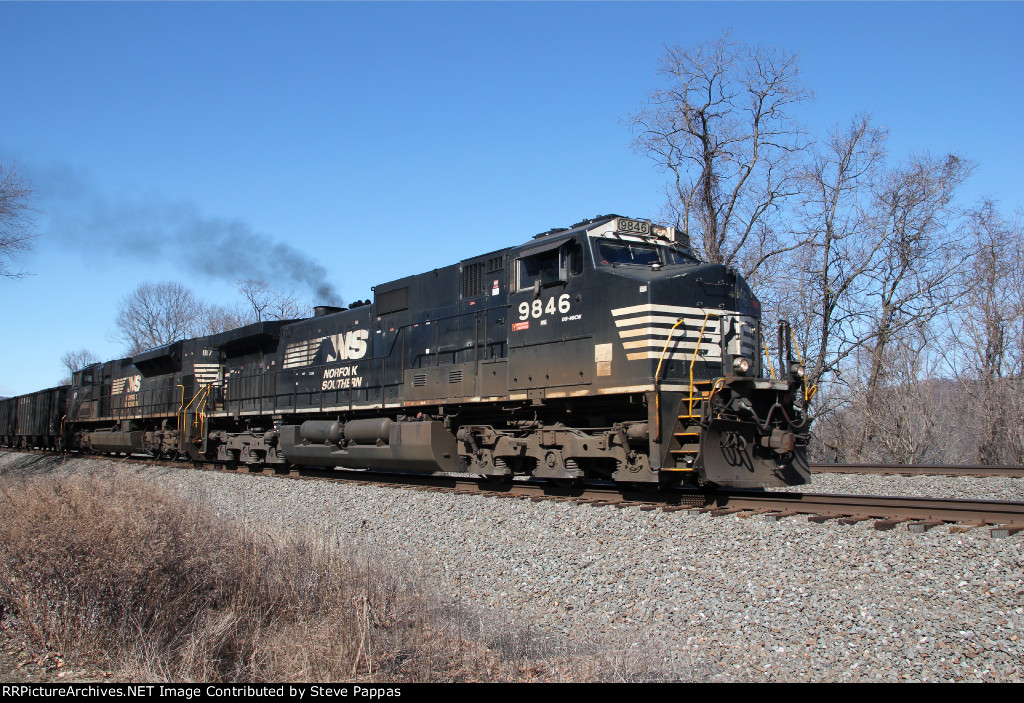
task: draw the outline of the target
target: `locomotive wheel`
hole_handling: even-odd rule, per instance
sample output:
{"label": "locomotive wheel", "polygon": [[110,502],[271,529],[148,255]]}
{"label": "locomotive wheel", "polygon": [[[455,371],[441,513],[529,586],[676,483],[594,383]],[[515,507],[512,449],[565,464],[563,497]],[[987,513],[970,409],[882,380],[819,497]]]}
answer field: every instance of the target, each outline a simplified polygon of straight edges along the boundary
{"label": "locomotive wheel", "polygon": [[579,477],[575,478],[556,478],[548,479],[551,483],[559,488],[566,489],[572,489],[582,487],[585,481],[584,477]]}

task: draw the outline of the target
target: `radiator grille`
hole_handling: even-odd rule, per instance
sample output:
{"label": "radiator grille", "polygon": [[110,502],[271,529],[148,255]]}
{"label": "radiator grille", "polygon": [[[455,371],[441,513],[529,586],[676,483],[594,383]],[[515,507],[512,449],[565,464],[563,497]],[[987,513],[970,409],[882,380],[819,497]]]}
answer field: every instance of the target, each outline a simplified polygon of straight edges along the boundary
{"label": "radiator grille", "polygon": [[465,265],[463,269],[463,297],[471,297],[479,295],[483,292],[482,277],[484,265],[483,262]]}

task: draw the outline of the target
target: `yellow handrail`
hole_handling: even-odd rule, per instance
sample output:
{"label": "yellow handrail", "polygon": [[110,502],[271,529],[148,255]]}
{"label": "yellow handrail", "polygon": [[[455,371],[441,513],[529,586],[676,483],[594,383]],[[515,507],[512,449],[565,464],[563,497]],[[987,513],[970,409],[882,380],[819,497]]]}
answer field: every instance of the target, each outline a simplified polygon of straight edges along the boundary
{"label": "yellow handrail", "polygon": [[684,322],[684,318],[680,317],[670,330],[667,337],[666,342],[660,355],[658,365],[657,365],[655,378],[656,380],[660,378],[660,372],[664,358],[668,348],[672,341],[673,333],[678,326]]}
{"label": "yellow handrail", "polygon": [[709,405],[711,400],[718,391],[725,387],[725,377],[720,377],[714,380],[712,387],[709,393],[708,400]]}
{"label": "yellow handrail", "polygon": [[713,311],[706,311],[705,317],[696,343],[689,370],[689,415],[693,416],[693,392],[694,378],[693,380],[695,362],[698,355],[704,332],[706,328],[707,322],[711,314],[716,314],[720,315],[724,313]]}
{"label": "yellow handrail", "polygon": [[[205,402],[210,390],[210,385],[207,384],[200,387],[188,404],[179,410],[180,417],[179,422],[179,429],[184,432],[184,418],[187,414],[187,412],[195,403],[196,407],[195,416],[192,426],[198,427],[201,435],[205,424]],[[183,388],[182,395],[182,404],[184,401],[184,390],[183,386],[178,386]]]}
{"label": "yellow handrail", "polygon": [[799,363],[803,364],[802,356],[801,356],[795,332],[790,325],[791,340],[792,338],[794,351],[796,352]]}
{"label": "yellow handrail", "polygon": [[208,384],[203,387],[201,402],[197,406],[197,418],[199,429],[199,436],[202,438],[205,432],[205,408],[211,389],[211,385]]}
{"label": "yellow handrail", "polygon": [[175,386],[181,389],[181,399],[177,415],[179,433],[184,433],[184,411],[185,407],[184,402],[184,384],[178,384]]}
{"label": "yellow handrail", "polygon": [[[811,400],[818,391],[818,385],[814,383],[814,388],[810,389],[807,386],[807,380],[805,377],[804,382],[804,404],[811,402]],[[804,358],[800,354],[800,346],[797,342],[797,333],[793,332],[793,327],[790,327],[790,335],[793,339],[793,348],[797,353],[797,359],[801,365],[807,367],[804,363]]]}
{"label": "yellow handrail", "polygon": [[663,348],[656,369],[655,380],[655,400],[657,423],[657,441],[661,441],[662,430],[661,426],[660,403],[660,392],[658,392],[658,385],[660,382],[660,373],[663,361],[668,348],[672,341],[675,329],[684,322],[684,318],[680,317],[670,330],[667,336],[666,342]]}
{"label": "yellow handrail", "polygon": [[776,376],[771,361],[771,356],[767,346],[767,341],[765,335],[761,333],[762,344],[764,351],[765,359],[767,362],[770,373],[772,380],[776,380]]}

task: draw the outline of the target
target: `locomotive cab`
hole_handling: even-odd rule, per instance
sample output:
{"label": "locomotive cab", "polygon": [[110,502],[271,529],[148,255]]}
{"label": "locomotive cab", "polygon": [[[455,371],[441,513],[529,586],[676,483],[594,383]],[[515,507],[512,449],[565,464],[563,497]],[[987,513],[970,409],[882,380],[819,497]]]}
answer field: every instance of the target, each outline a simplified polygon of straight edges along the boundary
{"label": "locomotive cab", "polygon": [[[533,474],[565,478],[603,472],[618,481],[651,482],[699,481],[734,486],[789,485],[808,481],[805,451],[808,435],[805,409],[799,406],[801,381],[762,379],[760,304],[738,272],[725,266],[700,262],[685,242],[676,240],[674,229],[612,215],[582,222],[567,230],[552,230],[517,252],[509,301],[509,398],[535,404],[539,433],[550,432],[546,444],[528,449],[539,465]],[[596,453],[575,431],[603,446],[608,450]]]}
{"label": "locomotive cab", "polygon": [[625,387],[648,383],[650,462],[665,481],[675,476],[731,486],[777,486],[804,483],[810,479],[806,458],[809,420],[803,403],[802,377],[763,378],[760,304],[742,277],[729,266],[700,263],[685,243],[676,243],[673,230],[619,218],[589,233],[597,277],[611,313],[611,365],[605,372]]}

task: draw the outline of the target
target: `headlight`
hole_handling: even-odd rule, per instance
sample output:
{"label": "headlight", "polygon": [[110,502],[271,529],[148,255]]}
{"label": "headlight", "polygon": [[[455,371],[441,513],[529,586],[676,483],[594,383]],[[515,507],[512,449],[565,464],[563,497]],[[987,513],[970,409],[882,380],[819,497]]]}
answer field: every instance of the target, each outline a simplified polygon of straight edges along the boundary
{"label": "headlight", "polygon": [[747,358],[741,357],[736,357],[733,362],[733,366],[734,372],[738,375],[746,375],[749,371],[751,367],[751,362]]}
{"label": "headlight", "polygon": [[790,371],[792,375],[796,378],[803,379],[805,378],[805,367],[801,364],[793,364]]}

